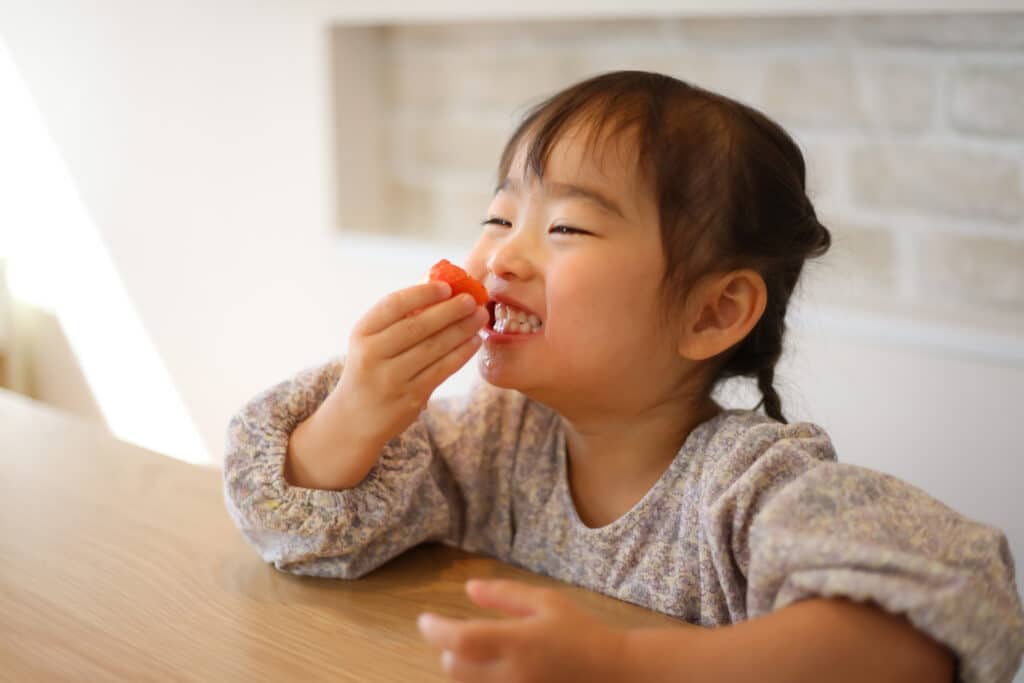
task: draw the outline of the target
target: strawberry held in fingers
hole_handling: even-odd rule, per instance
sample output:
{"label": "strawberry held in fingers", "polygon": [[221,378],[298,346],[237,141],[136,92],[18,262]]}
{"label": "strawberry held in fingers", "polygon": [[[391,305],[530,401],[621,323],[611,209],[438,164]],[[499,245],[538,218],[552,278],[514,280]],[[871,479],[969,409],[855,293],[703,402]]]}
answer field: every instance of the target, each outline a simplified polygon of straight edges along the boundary
{"label": "strawberry held in fingers", "polygon": [[470,294],[476,301],[478,305],[486,305],[490,299],[485,286],[460,267],[443,258],[431,267],[428,277],[431,281],[438,280],[446,282],[451,286],[453,296],[464,292]]}

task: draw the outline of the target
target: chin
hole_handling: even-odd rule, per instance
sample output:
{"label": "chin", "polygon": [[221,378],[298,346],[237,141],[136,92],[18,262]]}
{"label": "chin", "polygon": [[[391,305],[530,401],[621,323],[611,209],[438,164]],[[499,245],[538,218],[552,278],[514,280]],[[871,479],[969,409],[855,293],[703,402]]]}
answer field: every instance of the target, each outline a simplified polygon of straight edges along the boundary
{"label": "chin", "polygon": [[486,382],[496,387],[519,390],[510,373],[506,372],[501,368],[495,367],[487,367],[485,364],[486,357],[482,356],[478,359],[477,366],[478,374]]}
{"label": "chin", "polygon": [[493,356],[494,361],[491,367],[485,366],[486,355],[482,354],[477,358],[477,368],[480,378],[494,387],[517,391],[531,400],[556,410],[556,406],[568,402],[571,406],[572,398],[566,396],[565,392],[554,387],[541,385],[532,382],[517,368],[504,365],[500,354]]}
{"label": "chin", "polygon": [[496,358],[496,364],[489,368],[485,364],[486,357],[482,355],[478,357],[477,368],[479,376],[486,382],[495,387],[517,391],[534,400],[538,392],[526,382],[524,377],[513,369],[503,365]]}

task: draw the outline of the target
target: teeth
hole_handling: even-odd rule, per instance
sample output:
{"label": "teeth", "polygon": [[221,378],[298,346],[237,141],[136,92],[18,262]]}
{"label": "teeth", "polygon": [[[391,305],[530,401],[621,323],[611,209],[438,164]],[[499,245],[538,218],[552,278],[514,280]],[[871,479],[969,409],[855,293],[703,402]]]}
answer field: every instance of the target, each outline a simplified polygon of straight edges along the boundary
{"label": "teeth", "polygon": [[501,303],[496,303],[494,311],[495,317],[494,330],[499,333],[509,334],[538,332],[542,325],[539,317],[534,314],[528,314],[511,306]]}

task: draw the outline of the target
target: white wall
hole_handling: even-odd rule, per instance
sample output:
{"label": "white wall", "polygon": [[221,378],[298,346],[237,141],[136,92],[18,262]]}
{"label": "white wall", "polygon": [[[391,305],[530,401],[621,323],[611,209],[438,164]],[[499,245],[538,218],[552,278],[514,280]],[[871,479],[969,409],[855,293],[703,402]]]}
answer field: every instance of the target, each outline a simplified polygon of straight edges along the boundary
{"label": "white wall", "polygon": [[218,2],[188,7],[186,3],[114,3],[24,2],[3,4],[0,29],[77,184],[92,219],[100,230],[132,298],[212,452],[218,452],[229,405],[256,388],[265,378],[289,372],[298,360],[319,356],[328,338],[344,339],[330,319],[345,308],[344,297],[332,297],[329,313],[312,293],[340,289],[327,285],[334,271],[327,185],[330,152],[321,25],[313,12],[291,9],[291,3]]}
{"label": "white wall", "polygon": [[[123,0],[89,3],[41,0],[32,2],[0,2],[0,31],[118,267],[125,286],[211,453],[219,458],[226,421],[245,399],[270,384],[341,349],[353,320],[380,294],[416,279],[437,256],[459,257],[456,246],[402,247],[383,253],[372,242],[339,235],[333,226],[330,116],[325,18],[330,4],[221,0],[202,3],[139,3]],[[798,353],[784,365],[794,386],[783,391],[795,416],[812,418],[831,430],[843,459],[895,473],[937,495],[957,509],[1007,530],[1019,565],[1024,561],[1024,532],[1019,465],[1024,434],[1021,405],[1024,371],[1018,361],[914,351],[913,346],[841,334],[838,327],[809,322],[792,337]]]}

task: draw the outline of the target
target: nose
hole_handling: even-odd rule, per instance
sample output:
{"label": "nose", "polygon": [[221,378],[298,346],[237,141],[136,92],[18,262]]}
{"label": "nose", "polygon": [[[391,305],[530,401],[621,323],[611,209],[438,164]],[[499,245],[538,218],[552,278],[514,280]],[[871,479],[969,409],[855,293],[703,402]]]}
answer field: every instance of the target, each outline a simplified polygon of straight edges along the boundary
{"label": "nose", "polygon": [[528,279],[533,276],[535,269],[529,235],[524,228],[520,227],[510,231],[505,238],[497,242],[486,261],[487,270],[496,277],[506,280],[519,280]]}

